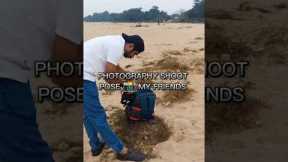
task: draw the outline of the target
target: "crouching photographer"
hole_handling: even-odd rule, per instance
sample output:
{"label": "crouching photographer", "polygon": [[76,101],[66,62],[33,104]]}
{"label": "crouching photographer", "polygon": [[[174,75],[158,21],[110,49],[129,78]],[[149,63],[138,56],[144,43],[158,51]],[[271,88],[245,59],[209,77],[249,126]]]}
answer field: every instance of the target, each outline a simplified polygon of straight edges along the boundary
{"label": "crouching photographer", "polygon": [[[105,145],[113,149],[116,154],[118,159],[124,161],[141,161],[145,160],[145,156],[143,153],[135,151],[126,147],[125,145],[112,130],[110,126],[107,121],[107,117],[104,109],[100,102],[98,89],[96,83],[98,73],[102,73],[125,72],[118,64],[121,58],[132,58],[140,53],[144,51],[144,42],[142,38],[137,35],[133,35],[129,36],[125,34],[120,35],[115,35],[99,37],[94,38],[85,42],[84,45],[84,123],[89,140],[92,155],[96,156],[100,155]],[[107,80],[108,83],[118,83],[123,84],[123,80],[115,79],[113,80]],[[100,140],[99,135],[101,138]]]}

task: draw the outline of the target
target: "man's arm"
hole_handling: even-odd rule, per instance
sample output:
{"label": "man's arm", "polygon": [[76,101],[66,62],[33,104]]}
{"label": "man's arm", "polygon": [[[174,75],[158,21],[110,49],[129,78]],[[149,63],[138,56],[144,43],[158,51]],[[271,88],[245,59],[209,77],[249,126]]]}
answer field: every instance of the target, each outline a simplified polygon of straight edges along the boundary
{"label": "man's arm", "polygon": [[[61,61],[76,62],[83,62],[83,46],[81,42],[81,44],[77,44],[73,42],[58,35],[57,35],[54,42],[54,45],[52,53],[53,53],[52,58],[53,61],[58,61],[63,62]],[[69,86],[76,87],[82,87],[82,76],[76,75],[72,75],[74,76],[64,77],[52,77],[52,81],[58,85],[62,87],[71,87]],[[78,71],[73,74],[78,74],[78,72],[83,69],[74,69],[74,70]]]}
{"label": "man's arm", "polygon": [[82,53],[83,47],[81,42],[81,44],[77,44],[73,42],[58,35],[57,34],[54,42],[53,60],[62,61],[73,61],[71,62],[79,61],[83,61],[83,51]]}
{"label": "man's arm", "polygon": [[[118,65],[115,65],[111,63],[107,62],[106,61],[105,72],[106,73],[124,73],[127,72]],[[111,84],[114,83],[118,83],[122,84],[126,81],[124,80],[118,79],[115,79],[111,80],[106,80],[107,82]]]}

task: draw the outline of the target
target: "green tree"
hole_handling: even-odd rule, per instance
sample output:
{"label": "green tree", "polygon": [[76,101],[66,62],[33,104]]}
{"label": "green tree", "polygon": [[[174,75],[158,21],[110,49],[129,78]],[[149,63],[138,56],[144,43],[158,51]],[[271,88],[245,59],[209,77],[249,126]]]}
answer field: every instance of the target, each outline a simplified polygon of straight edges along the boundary
{"label": "green tree", "polygon": [[144,20],[143,17],[144,19],[144,14],[141,10],[143,9],[140,8],[134,8],[127,10],[122,13],[122,15],[123,21],[134,22],[140,22]]}
{"label": "green tree", "polygon": [[204,0],[195,0],[195,4],[194,4],[193,8],[184,13],[186,15],[183,15],[189,19],[189,20],[194,21],[203,21],[204,17]]}

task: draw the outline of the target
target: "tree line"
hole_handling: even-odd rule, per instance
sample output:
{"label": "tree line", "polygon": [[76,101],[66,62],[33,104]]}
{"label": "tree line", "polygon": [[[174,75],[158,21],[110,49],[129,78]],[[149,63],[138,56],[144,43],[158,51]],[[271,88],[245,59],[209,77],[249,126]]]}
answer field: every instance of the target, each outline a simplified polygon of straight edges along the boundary
{"label": "tree line", "polygon": [[[204,19],[204,1],[202,0],[196,0],[193,7],[190,10],[181,12],[176,14],[169,15],[167,12],[160,10],[158,6],[153,6],[150,10],[146,11],[142,11],[142,8],[133,8],[126,10],[121,13],[110,13],[106,11],[99,13],[95,13],[91,15],[84,17],[84,21],[91,22],[106,22],[104,21],[116,22],[165,22],[169,21],[174,22],[202,22]],[[192,3],[191,6],[193,5]]]}

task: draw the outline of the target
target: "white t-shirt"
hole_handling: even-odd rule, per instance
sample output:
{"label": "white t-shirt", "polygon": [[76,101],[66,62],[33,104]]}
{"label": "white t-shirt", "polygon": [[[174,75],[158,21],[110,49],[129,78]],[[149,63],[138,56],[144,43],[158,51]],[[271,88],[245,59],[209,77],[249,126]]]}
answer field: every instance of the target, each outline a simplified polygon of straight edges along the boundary
{"label": "white t-shirt", "polygon": [[34,61],[39,60],[46,60],[50,58],[54,41],[56,34],[65,38],[78,44],[82,41],[82,0],[20,0],[1,0],[0,5],[0,77],[7,78],[23,82],[27,82],[31,78],[34,64]]}
{"label": "white t-shirt", "polygon": [[84,44],[84,79],[87,80],[92,81],[96,81],[97,74],[100,72],[105,72],[105,66],[107,62],[111,63],[115,65],[118,65],[120,59],[123,58],[125,41],[121,35],[113,35],[109,36],[97,37],[87,41]]}

